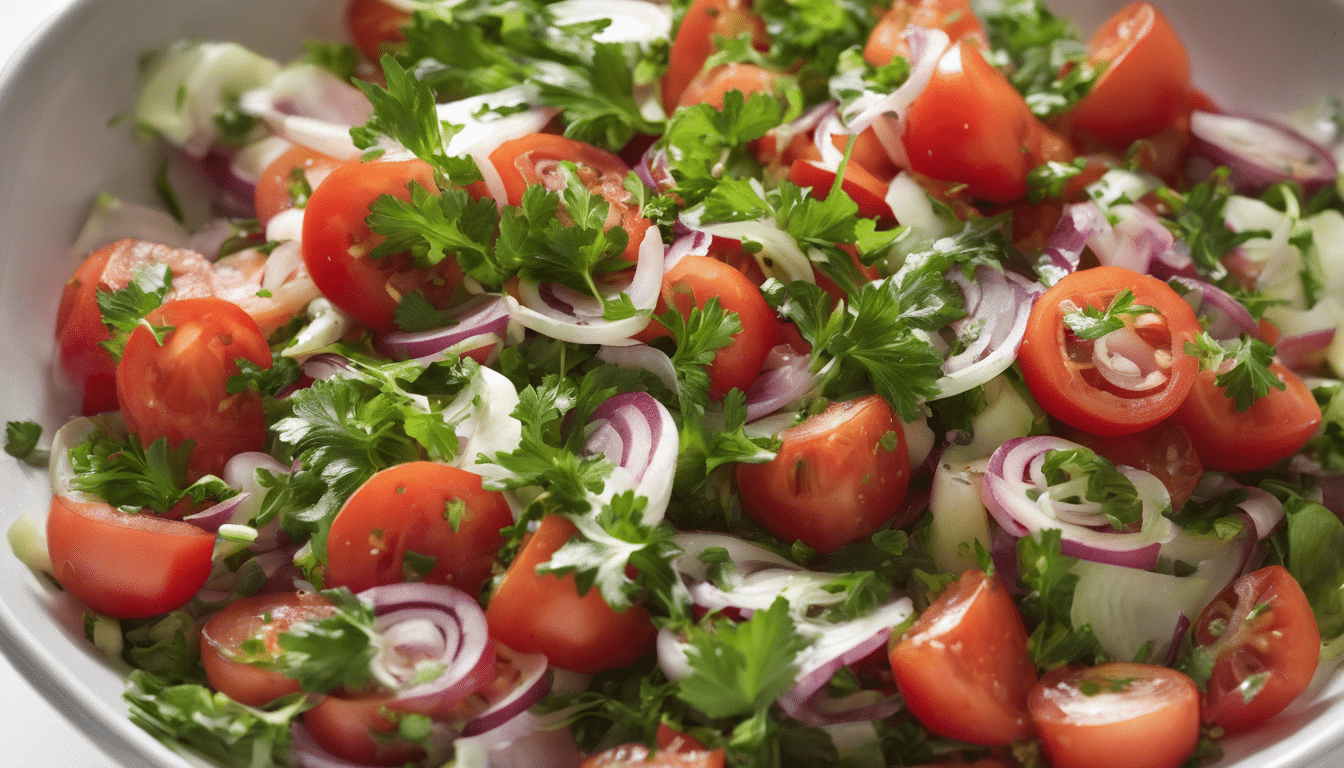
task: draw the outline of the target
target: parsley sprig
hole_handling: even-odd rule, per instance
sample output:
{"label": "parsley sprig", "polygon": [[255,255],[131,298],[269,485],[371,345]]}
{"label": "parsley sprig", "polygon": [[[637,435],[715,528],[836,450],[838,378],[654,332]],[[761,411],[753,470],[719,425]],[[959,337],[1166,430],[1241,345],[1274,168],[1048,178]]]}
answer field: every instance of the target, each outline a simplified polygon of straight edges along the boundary
{"label": "parsley sprig", "polygon": [[1132,319],[1142,315],[1158,312],[1153,307],[1134,303],[1137,299],[1131,290],[1124,289],[1115,295],[1104,310],[1090,306],[1078,307],[1064,313],[1062,320],[1072,333],[1081,339],[1095,340],[1126,327],[1126,317]]}
{"label": "parsley sprig", "polygon": [[1274,361],[1274,348],[1263,340],[1244,335],[1236,339],[1220,341],[1205,332],[1186,345],[1186,353],[1199,357],[1202,369],[1216,371],[1215,384],[1223,389],[1226,396],[1231,399],[1239,412],[1244,412],[1272,389],[1284,390],[1287,384],[1269,368]]}

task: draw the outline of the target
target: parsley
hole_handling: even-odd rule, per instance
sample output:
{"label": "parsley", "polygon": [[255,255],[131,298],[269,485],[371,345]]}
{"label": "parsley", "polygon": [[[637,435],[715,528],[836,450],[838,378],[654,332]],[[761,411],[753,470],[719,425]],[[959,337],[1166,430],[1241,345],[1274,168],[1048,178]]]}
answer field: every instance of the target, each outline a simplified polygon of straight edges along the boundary
{"label": "parsley", "polygon": [[244,358],[236,359],[240,372],[232,376],[226,381],[226,393],[235,394],[245,391],[254,391],[273,398],[296,383],[302,376],[302,368],[294,358],[276,355],[271,366],[264,368]]}
{"label": "parsley", "polygon": [[477,266],[492,259],[489,247],[499,222],[499,216],[495,203],[489,199],[474,200],[463,190],[454,188],[432,193],[413,181],[409,188],[410,200],[405,200],[389,195],[381,195],[370,207],[367,222],[371,231],[386,238],[368,254],[373,258],[409,252],[420,267],[432,267],[451,255],[456,255],[467,271],[494,288],[503,281],[498,273],[481,273]]}
{"label": "parsley", "polygon": [[1200,358],[1202,369],[1217,371],[1215,382],[1233,402],[1239,412],[1244,412],[1260,398],[1268,394],[1270,388],[1284,390],[1287,384],[1269,367],[1273,362],[1274,348],[1260,339],[1247,336],[1220,342],[1205,332],[1186,345],[1186,353]]}
{"label": "parsley", "polygon": [[300,682],[305,692],[326,693],[343,687],[351,691],[369,690],[371,678],[371,664],[380,647],[374,627],[374,611],[345,588],[322,591],[322,595],[333,603],[336,609],[330,616],[293,623],[278,636],[279,654],[267,665]]}
{"label": "parsley", "polygon": [[721,179],[741,179],[758,175],[760,168],[750,145],[790,117],[781,101],[760,92],[744,97],[736,90],[725,95],[721,111],[706,103],[679,109],[670,119],[657,146],[666,152],[667,169],[676,184],[669,192],[676,195],[686,207],[698,204],[717,188]]}
{"label": "parsley", "polygon": [[1024,96],[1033,113],[1043,120],[1048,120],[1062,113],[1082,99],[1091,89],[1103,69],[1092,65],[1087,60],[1088,50],[1070,23],[1054,15],[1041,0],[976,0],[975,9],[985,25],[992,52],[989,60],[1007,73],[1010,81]]}
{"label": "parsley", "polygon": [[1030,633],[1028,646],[1033,662],[1040,668],[1049,669],[1066,664],[1076,663],[1091,665],[1107,657],[1089,626],[1073,627],[1070,619],[1074,592],[1079,577],[1069,569],[1074,560],[1060,553],[1061,531],[1049,528],[1033,536],[1025,536],[1018,540],[1017,555],[1019,566],[1019,579],[1026,592],[1019,604]]}
{"label": "parsley", "polygon": [[360,54],[353,44],[343,43],[309,40],[304,42],[304,61],[323,67],[342,80],[349,81],[354,78],[360,62]]}
{"label": "parsley", "polygon": [[237,493],[217,477],[206,476],[189,485],[186,481],[188,460],[195,441],[186,441],[176,449],[170,449],[166,438],[160,438],[143,448],[138,435],[130,434],[121,443],[101,432],[94,432],[82,443],[70,449],[70,459],[74,474],[70,484],[76,489],[91,494],[124,511],[135,513],[148,510],[159,513],[166,513],[187,498],[193,507],[207,500],[229,498]]}
{"label": "parsley", "polygon": [[1217,281],[1227,275],[1226,267],[1221,263],[1221,258],[1239,245],[1252,239],[1271,236],[1267,230],[1252,230],[1234,233],[1227,225],[1223,213],[1226,204],[1233,192],[1227,181],[1227,169],[1219,168],[1211,178],[1198,183],[1182,195],[1168,188],[1158,189],[1156,194],[1174,213],[1174,218],[1162,220],[1178,239],[1187,243],[1195,266],[1201,273]]}
{"label": "parsley", "polygon": [[33,421],[7,421],[5,431],[5,452],[36,467],[46,467],[50,457],[48,452],[37,447],[43,431],[41,425]]}
{"label": "parsley", "polygon": [[1100,510],[1114,530],[1126,530],[1142,518],[1142,502],[1133,483],[1119,471],[1113,463],[1089,449],[1080,447],[1072,450],[1051,450],[1046,453],[1042,467],[1042,473],[1049,484],[1051,497],[1055,501],[1076,504],[1092,502],[1100,506]]}
{"label": "parsley", "polygon": [[1126,326],[1125,317],[1134,317],[1157,312],[1153,307],[1135,304],[1135,296],[1131,290],[1124,289],[1113,297],[1104,311],[1091,306],[1079,308],[1075,306],[1063,314],[1063,323],[1079,338],[1089,340],[1099,339]]}
{"label": "parsley", "polygon": [[1028,198],[1032,203],[1048,199],[1060,198],[1064,195],[1068,182],[1077,177],[1086,169],[1087,161],[1085,157],[1080,157],[1071,162],[1049,161],[1031,170],[1027,176]]}
{"label": "parsley", "polygon": [[100,343],[112,356],[114,360],[120,360],[127,340],[136,327],[145,324],[154,334],[157,341],[162,344],[162,335],[172,328],[143,323],[145,317],[153,310],[161,306],[172,287],[172,275],[170,266],[164,262],[136,268],[126,286],[113,291],[97,290],[96,298],[104,322],[111,333],[111,338]]}

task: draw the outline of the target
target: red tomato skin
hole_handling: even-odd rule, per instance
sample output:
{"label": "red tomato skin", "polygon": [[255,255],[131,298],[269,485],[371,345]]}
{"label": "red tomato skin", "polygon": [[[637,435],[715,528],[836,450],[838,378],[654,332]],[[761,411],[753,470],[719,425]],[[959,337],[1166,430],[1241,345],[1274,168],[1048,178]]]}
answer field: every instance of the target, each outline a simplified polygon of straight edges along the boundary
{"label": "red tomato skin", "polygon": [[1173,509],[1180,510],[1190,497],[1203,475],[1203,463],[1188,430],[1169,420],[1134,434],[1104,437],[1069,429],[1064,430],[1061,436],[1085,446],[1117,465],[1130,466],[1149,472],[1162,481],[1170,496]]}
{"label": "red tomato skin", "polygon": [[703,103],[722,111],[725,94],[736,90],[743,94],[744,98],[756,93],[774,94],[784,75],[753,64],[734,62],[703,70],[690,81],[680,97],[678,106],[690,106]]}
{"label": "red tomato skin", "polygon": [[392,696],[348,697],[331,695],[325,697],[314,707],[301,714],[303,724],[318,743],[331,754],[356,764],[374,766],[398,766],[422,760],[425,756],[424,747],[395,738],[397,725],[388,716],[396,717],[390,708]]}
{"label": "red tomato skin", "polygon": [[291,192],[294,180],[293,176],[296,171],[302,172],[312,188],[319,185],[311,180],[314,176],[324,178],[328,173],[340,164],[338,160],[300,145],[295,145],[280,155],[264,169],[254,189],[254,206],[257,218],[263,226],[277,214],[294,207],[296,202]]}
{"label": "red tomato skin", "polygon": [[[1276,565],[1257,570],[1234,581],[1207,606],[1192,628],[1192,641],[1215,661],[1204,695],[1203,719],[1232,733],[1251,729],[1279,713],[1307,689],[1318,665],[1321,638],[1309,601],[1298,583],[1284,567]],[[1248,676],[1265,674],[1263,686],[1248,702],[1239,687]]]}
{"label": "red tomato skin", "polygon": [[[1201,327],[1191,308],[1171,288],[1158,279],[1123,268],[1102,266],[1075,272],[1060,280],[1034,303],[1018,358],[1023,377],[1036,400],[1050,415],[1078,429],[1104,436],[1131,434],[1155,425],[1176,411],[1191,390],[1198,372],[1198,360],[1185,352],[1186,342],[1193,342]],[[1071,303],[1075,307],[1090,306],[1104,309],[1115,295],[1127,288],[1134,292],[1136,304],[1154,307],[1166,319],[1171,360],[1166,385],[1147,397],[1124,397],[1093,385],[1080,372],[1080,367],[1069,360],[1066,347],[1068,331],[1063,322],[1064,307]]]}
{"label": "red tomato skin", "polygon": [[818,552],[829,553],[873,534],[896,513],[908,487],[911,471],[903,424],[886,401],[876,394],[861,399],[832,403],[826,411],[780,433],[782,445],[774,460],[763,464],[738,464],[735,471],[744,512],[786,542],[800,541]]}
{"label": "red tomato skin", "polygon": [[669,66],[661,84],[661,98],[664,109],[670,116],[680,102],[683,93],[703,68],[706,61],[717,49],[715,37],[730,39],[745,33],[750,33],[754,48],[763,51],[769,48],[769,38],[763,19],[750,11],[750,0],[694,0],[687,9],[676,30],[669,53]]}
{"label": "red tomato skin", "polygon": [[536,133],[505,141],[490,154],[489,160],[498,172],[506,193],[505,204],[520,206],[528,185],[541,184],[551,190],[563,189],[565,183],[559,164],[566,161],[574,163],[581,179],[589,190],[602,196],[610,207],[605,229],[620,226],[625,229],[629,238],[623,257],[632,262],[637,260],[639,248],[653,221],[641,216],[624,184],[631,168],[619,157],[591,144],[553,134]]}
{"label": "red tomato skin", "polygon": [[351,0],[345,11],[345,23],[352,40],[365,59],[374,62],[379,62],[383,54],[390,52],[406,39],[402,29],[411,22],[411,14],[381,0]]}
{"label": "red tomato skin", "polygon": [[111,337],[102,320],[96,297],[99,290],[119,290],[129,283],[136,269],[156,264],[169,264],[174,283],[168,298],[189,298],[213,295],[215,289],[210,262],[193,251],[131,239],[122,239],[96,250],[84,260],[66,284],[58,307],[56,331],[59,370],[79,391],[82,397],[81,411],[85,416],[119,409],[116,388],[116,360],[99,344]]}
{"label": "red tomato skin", "polygon": [[1040,123],[1012,84],[968,41],[952,45],[940,59],[931,81],[910,106],[902,139],[913,172],[938,180],[963,183],[970,195],[1002,204],[1022,197],[1027,193],[1026,174],[1046,160],[1070,160],[1073,153],[1067,142]]}
{"label": "red tomato skin", "polygon": [[[853,199],[858,206],[859,216],[887,221],[895,220],[891,210],[885,199],[889,183],[875,176],[862,165],[851,159],[846,166],[841,184],[842,191]],[[801,159],[794,160],[789,169],[789,180],[800,187],[810,187],[812,197],[823,201],[829,194],[836,175],[817,161]]]}
{"label": "red tomato skin", "polygon": [[1243,412],[1238,412],[1234,403],[1215,382],[1216,374],[1212,371],[1199,371],[1188,396],[1172,416],[1172,422],[1186,427],[1207,469],[1226,472],[1239,472],[1263,469],[1293,454],[1311,438],[1322,420],[1321,410],[1307,386],[1298,375],[1276,362],[1269,368],[1285,385],[1284,390],[1272,389]]}
{"label": "red tomato skin", "polygon": [[211,571],[215,536],[187,523],[162,519],[150,513],[126,514],[106,504],[52,496],[46,527],[48,547],[58,583],[77,600],[92,610],[116,618],[146,618],[160,615],[185,605],[205,583]]}
{"label": "red tomato skin", "polygon": [[272,366],[271,352],[255,321],[236,305],[221,299],[211,297],[171,301],[150,312],[146,319],[150,324],[172,326],[160,345],[148,327],[138,326],[128,339],[117,373],[118,396],[128,429],[146,445],[161,437],[175,448],[187,440],[195,440],[187,468],[191,480],[209,474],[219,475],[228,459],[241,452],[261,450],[265,443],[265,419],[261,394],[251,389],[231,395],[226,392],[227,379],[239,373],[238,359],[244,359],[264,369]]}
{"label": "red tomato skin", "polygon": [[709,750],[702,749],[673,751],[662,749],[652,753],[647,746],[639,743],[631,743],[610,748],[587,758],[579,768],[725,768],[726,752],[720,748]]}
{"label": "red tomato skin", "polygon": [[486,617],[492,638],[517,651],[543,654],[557,667],[583,673],[593,673],[627,666],[643,656],[655,635],[649,612],[637,605],[617,613],[604,600],[596,587],[580,597],[573,574],[558,576],[536,573],[537,566],[547,561],[578,529],[561,515],[549,515],[542,520],[537,530],[524,545],[486,606]]}
{"label": "red tomato skin", "polygon": [[[775,335],[775,316],[756,285],[739,270],[713,257],[690,255],[683,257],[664,275],[660,298],[655,313],[661,315],[674,306],[684,318],[689,317],[692,308],[705,306],[711,298],[717,298],[724,311],[737,313],[742,328],[728,345],[715,351],[714,359],[708,367],[711,384],[709,392],[711,398],[719,402],[732,389],[747,390],[756,379],[772,346]],[[668,333],[661,323],[654,321],[634,338],[645,342]]]}
{"label": "red tomato skin", "polygon": [[231,603],[210,618],[202,627],[200,648],[202,665],[212,688],[245,705],[262,707],[280,697],[301,691],[299,681],[248,661],[268,661],[267,655],[254,660],[242,651],[243,643],[254,638],[262,641],[270,659],[279,652],[278,635],[297,623],[325,618],[334,612],[334,607],[325,597],[309,592],[281,592],[247,597]]}
{"label": "red tomato skin", "polygon": [[926,728],[942,736],[982,745],[1004,745],[1029,737],[1032,732],[1027,706],[1028,695],[1038,678],[1027,652],[1027,635],[1015,604],[997,579],[988,577],[983,571],[969,569],[940,595],[888,651],[892,672],[908,708]]}
{"label": "red tomato skin", "polygon": [[312,193],[305,210],[302,234],[302,254],[306,269],[325,298],[379,334],[394,330],[396,308],[401,296],[419,289],[433,305],[442,309],[454,304],[461,286],[461,270],[455,258],[447,258],[431,268],[416,267],[405,253],[374,259],[367,256],[383,239],[372,233],[366,222],[371,204],[384,193],[405,200],[410,200],[409,184],[415,183],[430,191],[437,189],[430,166],[419,160],[364,162],[356,158],[333,169]]}
{"label": "red tomato skin", "polygon": [[[347,587],[357,593],[375,586],[412,580],[451,585],[477,597],[496,560],[496,554],[505,541],[499,529],[512,524],[514,518],[502,493],[483,489],[480,476],[452,466],[422,461],[397,465],[379,472],[353,493],[332,522],[327,541],[326,587]],[[405,555],[411,551],[434,558],[434,568],[427,574],[408,573]],[[461,502],[461,518],[454,524],[444,510]]]}
{"label": "red tomato skin", "polygon": [[909,58],[911,53],[903,35],[910,26],[945,30],[953,43],[964,39],[984,50],[988,45],[984,26],[967,0],[895,0],[871,32],[863,52],[864,57],[869,63],[879,67],[890,63],[897,55]]}
{"label": "red tomato skin", "polygon": [[1116,12],[1098,29],[1089,42],[1089,60],[1094,64],[1106,64],[1106,69],[1088,94],[1069,111],[1068,118],[1073,126],[1098,137],[1116,147],[1125,148],[1132,141],[1157,134],[1170,126],[1187,108],[1190,97],[1190,66],[1188,54],[1176,31],[1162,14],[1147,2],[1134,2]]}
{"label": "red tomato skin", "polygon": [[[1030,693],[1030,708],[1034,723],[1053,768],[1178,768],[1193,754],[1199,737],[1199,691],[1193,680],[1179,671],[1164,667],[1124,662],[1115,662],[1073,671],[1063,669],[1046,676]],[[1087,693],[1079,690],[1086,682],[1100,686],[1101,693]],[[1110,692],[1107,688],[1121,681],[1129,681],[1124,692]],[[1122,696],[1109,706],[1102,706],[1098,696]]]}

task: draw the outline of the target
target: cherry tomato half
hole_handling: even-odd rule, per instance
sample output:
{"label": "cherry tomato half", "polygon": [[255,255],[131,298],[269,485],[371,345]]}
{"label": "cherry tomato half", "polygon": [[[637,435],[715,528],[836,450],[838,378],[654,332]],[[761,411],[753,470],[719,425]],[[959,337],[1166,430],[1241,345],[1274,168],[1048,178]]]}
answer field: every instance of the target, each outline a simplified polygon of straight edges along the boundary
{"label": "cherry tomato half", "polygon": [[452,466],[421,461],[397,465],[376,473],[350,496],[332,522],[327,541],[327,565],[323,584],[328,587],[346,586],[356,593],[378,585],[414,581],[449,584],[476,596],[489,575],[504,540],[500,529],[514,522],[508,504],[500,492],[483,490],[480,476]]}
{"label": "cherry tomato half", "polygon": [[240,372],[238,360],[246,360],[266,370],[273,364],[270,349],[255,321],[236,305],[222,299],[209,297],[171,301],[150,312],[146,319],[150,325],[170,327],[160,342],[146,325],[137,326],[128,339],[117,372],[117,390],[127,427],[147,445],[162,436],[174,449],[189,439],[195,442],[188,464],[188,477],[193,480],[208,474],[219,475],[228,459],[238,453],[263,449],[266,427],[261,394],[252,388],[232,394],[227,391],[228,380]]}
{"label": "cherry tomato half", "polygon": [[766,31],[764,21],[750,10],[750,0],[693,0],[680,21],[669,52],[669,65],[661,85],[662,105],[669,115],[675,110],[689,84],[702,70],[706,61],[717,49],[715,38],[733,39],[744,33],[751,35],[753,47],[762,51],[769,48],[769,37]]}
{"label": "cherry tomato half", "polygon": [[295,145],[281,154],[264,169],[254,189],[254,205],[257,218],[263,226],[275,215],[298,204],[305,205],[310,194],[330,172],[340,164],[338,160],[300,145]]}
{"label": "cherry tomato half", "polygon": [[419,160],[364,162],[356,158],[337,167],[314,189],[305,210],[302,238],[303,259],[312,279],[329,301],[378,333],[394,330],[397,305],[403,295],[419,290],[433,306],[442,310],[454,304],[461,286],[461,270],[455,258],[450,257],[429,268],[415,265],[409,254],[394,254],[375,259],[367,255],[384,239],[372,233],[366,222],[371,205],[383,194],[409,201],[411,182],[433,192],[437,188],[429,165]]}
{"label": "cherry tomato half", "polygon": [[56,331],[59,369],[77,388],[82,396],[82,411],[85,416],[119,409],[115,382],[117,363],[100,343],[111,338],[97,303],[97,292],[120,290],[130,283],[137,269],[158,264],[168,264],[173,282],[169,298],[193,298],[213,295],[215,290],[210,263],[201,255],[192,251],[131,239],[123,239],[96,250],[84,260],[66,284],[57,312]]}
{"label": "cherry tomato half", "polygon": [[1212,660],[1214,666],[1204,694],[1203,719],[1233,732],[1249,729],[1274,716],[1305,691],[1316,669],[1320,653],[1320,633],[1308,600],[1296,581],[1283,566],[1269,566],[1241,577],[1228,586],[1207,606],[1193,627],[1192,639],[1198,651]]}
{"label": "cherry tomato half", "polygon": [[937,734],[975,744],[1004,745],[1032,735],[1027,706],[1028,694],[1037,680],[1036,669],[1028,657],[1026,633],[1018,609],[997,578],[989,578],[982,570],[967,570],[928,607],[889,652],[890,667],[907,706],[925,727]]}
{"label": "cherry tomato half", "polygon": [[[1175,412],[1191,390],[1198,372],[1198,361],[1184,350],[1200,331],[1199,322],[1190,308],[1167,283],[1122,267],[1102,267],[1077,271],[1061,279],[1034,303],[1018,357],[1024,379],[1038,403],[1051,415],[1072,426],[1099,435],[1129,434],[1150,427]],[[1155,312],[1125,316],[1125,330],[1113,332],[1123,336],[1111,346],[1127,350],[1126,359],[1134,361],[1149,377],[1131,390],[1112,384],[1098,369],[1094,358],[1095,342],[1080,339],[1065,323],[1064,316],[1089,308],[1104,312],[1126,288],[1134,293],[1133,305],[1152,308]]]}
{"label": "cherry tomato half", "polygon": [[726,755],[723,749],[705,750],[671,750],[661,749],[653,754],[644,744],[632,743],[610,748],[590,757],[583,762],[580,768],[724,768]]}
{"label": "cherry tomato half", "polygon": [[212,616],[201,629],[200,654],[206,676],[212,688],[247,706],[262,707],[282,696],[300,692],[299,681],[262,665],[274,659],[280,651],[279,635],[299,623],[323,619],[333,614],[336,608],[325,598],[312,592],[281,592],[251,596],[234,601]]}
{"label": "cherry tomato half", "polygon": [[736,475],[744,512],[786,542],[800,541],[818,552],[828,553],[871,535],[894,515],[905,496],[911,472],[903,425],[889,404],[877,394],[860,399],[833,403],[823,412],[781,432],[782,445],[775,458],[766,464],[737,464]]}
{"label": "cherry tomato half", "polygon": [[1151,473],[1166,486],[1174,510],[1181,509],[1193,492],[1203,475],[1203,464],[1188,430],[1168,420],[1148,429],[1127,435],[1102,437],[1079,431],[1065,430],[1061,436],[1090,448],[1114,464],[1134,467]]}
{"label": "cherry tomato half", "polygon": [[1199,737],[1199,691],[1193,680],[1179,671],[1160,666],[1123,662],[1115,662],[1077,670],[1062,669],[1043,678],[1030,694],[1030,709],[1032,718],[1053,768],[1179,768],[1193,753]]}
{"label": "cherry tomato half", "polygon": [[1312,437],[1322,418],[1320,409],[1309,389],[1299,376],[1277,362],[1268,369],[1286,385],[1283,390],[1271,388],[1245,411],[1237,411],[1235,403],[1215,381],[1215,371],[1198,372],[1188,396],[1172,416],[1172,421],[1186,427],[1206,468],[1226,472],[1252,471],[1264,468],[1294,453]]}
{"label": "cherry tomato half", "polygon": [[773,94],[784,75],[753,64],[734,62],[703,70],[688,83],[679,100],[678,106],[689,106],[703,103],[708,104],[719,110],[723,109],[724,96],[730,91],[738,91],[745,97],[755,93]]}
{"label": "cherry tomato half", "polygon": [[1160,133],[1186,110],[1190,95],[1190,66],[1188,53],[1170,22],[1148,2],[1134,2],[1115,13],[1098,29],[1089,42],[1089,62],[1106,68],[1092,89],[1067,115],[1073,125],[1123,150],[1131,141]]}
{"label": "cherry tomato half", "polygon": [[591,673],[623,667],[632,663],[646,653],[655,631],[649,613],[638,605],[617,613],[604,600],[598,589],[593,588],[580,597],[573,574],[562,576],[536,573],[536,569],[577,532],[573,524],[560,515],[551,515],[544,518],[508,569],[486,608],[486,617],[492,638],[519,652],[544,654],[552,664],[563,669]]}
{"label": "cherry tomato half", "polygon": [[187,603],[206,582],[211,571],[215,536],[189,523],[163,519],[148,512],[130,515],[101,502],[86,502],[54,495],[51,502],[46,528],[48,547],[57,581],[75,598],[94,611],[117,618],[146,618],[172,611]]}

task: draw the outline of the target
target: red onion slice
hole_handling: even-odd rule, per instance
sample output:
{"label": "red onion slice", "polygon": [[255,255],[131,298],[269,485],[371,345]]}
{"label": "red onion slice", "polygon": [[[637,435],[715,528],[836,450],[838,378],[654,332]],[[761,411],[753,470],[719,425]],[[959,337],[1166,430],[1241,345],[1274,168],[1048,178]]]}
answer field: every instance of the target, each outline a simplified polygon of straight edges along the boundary
{"label": "red onion slice", "polygon": [[1296,181],[1309,196],[1335,181],[1339,172],[1334,158],[1329,150],[1285,125],[1261,116],[1211,113],[1197,110],[1191,113],[1190,126],[1197,161],[1196,172],[1226,165],[1230,172],[1229,181],[1239,193],[1255,195],[1274,184],[1283,181]]}
{"label": "red onion slice", "polygon": [[614,395],[602,403],[591,414],[589,424],[592,429],[581,451],[587,455],[603,454],[618,467],[628,473],[634,484],[634,492],[648,500],[643,513],[643,524],[652,526],[662,519],[671,496],[673,475],[679,444],[678,428],[669,411],[646,391]]}
{"label": "red onion slice", "polygon": [[985,383],[1011,366],[1015,359],[1026,330],[1032,304],[1045,290],[1041,285],[1015,274],[988,266],[976,266],[974,281],[968,279],[957,269],[948,274],[948,280],[959,285],[965,298],[967,315],[950,324],[950,331],[959,334],[976,334],[964,350],[946,360],[942,367],[943,375],[937,383],[940,391],[939,397],[949,397]]}
{"label": "red onion slice", "polygon": [[1279,340],[1275,347],[1275,353],[1279,362],[1295,372],[1308,372],[1318,369],[1324,361],[1326,352],[1336,336],[1337,328],[1329,328],[1285,337]]}
{"label": "red onion slice", "polygon": [[898,124],[902,122],[910,106],[923,91],[932,78],[940,58],[950,44],[950,39],[944,30],[916,27],[910,27],[904,34],[911,52],[911,71],[906,81],[893,92],[884,96],[856,100],[843,109],[841,116],[851,132],[861,133],[876,122],[878,118],[890,116]]}
{"label": "red onion slice", "polygon": [[494,336],[502,340],[506,335],[509,318],[508,308],[503,296],[490,294],[473,298],[453,310],[451,324],[441,328],[417,332],[390,332],[375,339],[375,347],[380,353],[396,360],[427,360],[439,358],[471,339],[483,336]]}
{"label": "red onion slice", "polygon": [[484,693],[487,703],[486,709],[462,727],[461,736],[472,737],[495,729],[522,713],[547,695],[551,686],[547,659],[543,654],[518,652],[496,641],[495,649],[500,671],[492,688]]}
{"label": "red onion slice", "polygon": [[1171,504],[1165,486],[1151,474],[1129,467],[1120,467],[1120,471],[1135,485],[1142,503],[1141,526],[1137,532],[1116,532],[1085,503],[1076,505],[1062,504],[1051,499],[1048,488],[1040,478],[1040,465],[1048,451],[1078,449],[1077,444],[1051,435],[1010,439],[998,448],[991,457],[982,482],[982,498],[989,512],[1010,536],[1019,537],[1057,528],[1062,534],[1061,551],[1066,555],[1099,562],[1149,569],[1155,565],[1162,544],[1172,539],[1178,529],[1162,512]]}
{"label": "red onion slice", "polygon": [[1191,277],[1177,276],[1170,281],[1184,288],[1183,297],[1201,319],[1208,318],[1204,329],[1216,340],[1236,339],[1243,334],[1259,335],[1259,324],[1242,303],[1228,292],[1208,282]]}
{"label": "red onion slice", "polygon": [[[475,598],[452,586],[418,583],[402,583],[375,587],[359,593],[358,598],[373,606],[376,616],[374,628],[386,641],[371,666],[375,676],[386,687],[397,692],[393,701],[399,704],[414,704],[418,711],[436,711],[446,713],[459,701],[488,684],[494,677],[494,646],[490,641],[483,611]],[[436,665],[443,669],[433,680],[418,682],[418,673]]]}
{"label": "red onion slice", "polygon": [[752,422],[776,412],[806,396],[816,387],[819,377],[809,370],[810,356],[798,354],[790,345],[782,344],[773,348],[768,354],[761,373],[746,392],[747,421]]}
{"label": "red onion slice", "polygon": [[1174,245],[1174,238],[1170,231],[1149,211],[1141,206],[1129,204],[1112,205],[1101,218],[1088,240],[1088,246],[1102,265],[1125,267],[1140,273],[1148,273],[1152,263],[1163,256]]}
{"label": "red onion slice", "polygon": [[282,70],[264,87],[248,91],[239,98],[239,110],[265,121],[272,131],[290,141],[338,159],[351,159],[361,154],[350,139],[349,128],[364,124],[372,113],[372,106],[360,90],[323,67],[313,64],[297,64]]}

